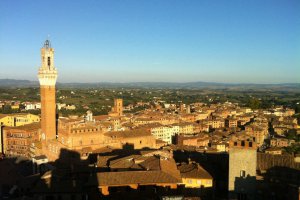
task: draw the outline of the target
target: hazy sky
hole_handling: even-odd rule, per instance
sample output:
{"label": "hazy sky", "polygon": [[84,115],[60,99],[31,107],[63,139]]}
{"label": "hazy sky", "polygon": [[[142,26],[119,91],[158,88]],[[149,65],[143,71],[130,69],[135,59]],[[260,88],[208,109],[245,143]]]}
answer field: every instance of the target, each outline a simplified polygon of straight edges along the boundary
{"label": "hazy sky", "polygon": [[37,71],[40,64],[40,50],[49,33],[52,45],[55,49],[55,65],[58,69],[60,82],[102,82],[165,81],[184,82],[197,81],[265,83],[300,82],[300,0],[293,0],[148,0],[54,0],[48,1],[26,0],[0,0],[0,78],[8,78],[37,80]]}

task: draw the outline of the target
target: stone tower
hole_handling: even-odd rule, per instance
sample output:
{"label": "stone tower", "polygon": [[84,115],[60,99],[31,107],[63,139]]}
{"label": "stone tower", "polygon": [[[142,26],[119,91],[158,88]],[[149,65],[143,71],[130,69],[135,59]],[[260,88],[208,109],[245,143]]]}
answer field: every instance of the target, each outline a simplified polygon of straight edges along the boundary
{"label": "stone tower", "polygon": [[56,105],[55,90],[55,86],[57,78],[57,71],[54,65],[54,49],[52,48],[49,40],[46,40],[43,47],[41,49],[41,61],[42,63],[39,69],[38,76],[40,85],[41,107],[41,118],[42,140],[44,142],[51,140],[56,139]]}
{"label": "stone tower", "polygon": [[114,99],[114,112],[116,112],[118,116],[122,116],[123,114],[123,99]]}
{"label": "stone tower", "polygon": [[187,105],[186,109],[186,113],[189,114],[191,113],[191,109],[190,105]]}
{"label": "stone tower", "polygon": [[247,140],[240,141],[229,141],[229,175],[228,179],[229,199],[255,199],[256,183],[256,174],[257,152],[257,146],[255,142]]}

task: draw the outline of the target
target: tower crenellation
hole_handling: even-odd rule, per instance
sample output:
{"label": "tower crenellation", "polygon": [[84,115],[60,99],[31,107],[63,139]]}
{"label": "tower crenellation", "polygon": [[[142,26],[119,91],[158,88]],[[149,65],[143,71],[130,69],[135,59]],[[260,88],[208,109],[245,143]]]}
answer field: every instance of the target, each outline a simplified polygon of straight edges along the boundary
{"label": "tower crenellation", "polygon": [[54,65],[54,49],[51,47],[50,42],[49,40],[46,40],[44,45],[42,49],[41,50],[41,62],[42,64],[40,68],[39,69],[38,75],[39,81],[41,86],[55,86],[57,78],[57,71]]}

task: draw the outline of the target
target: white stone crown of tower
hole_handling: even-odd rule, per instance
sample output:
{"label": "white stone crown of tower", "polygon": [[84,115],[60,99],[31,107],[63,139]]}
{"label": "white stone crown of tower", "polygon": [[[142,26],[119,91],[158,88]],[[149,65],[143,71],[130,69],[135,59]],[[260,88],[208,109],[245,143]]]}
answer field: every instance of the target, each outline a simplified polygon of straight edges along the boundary
{"label": "white stone crown of tower", "polygon": [[55,86],[57,78],[57,71],[55,67],[54,66],[54,49],[52,48],[49,40],[46,40],[42,49],[41,50],[41,56],[42,64],[40,68],[39,69],[38,75],[39,81],[41,86]]}

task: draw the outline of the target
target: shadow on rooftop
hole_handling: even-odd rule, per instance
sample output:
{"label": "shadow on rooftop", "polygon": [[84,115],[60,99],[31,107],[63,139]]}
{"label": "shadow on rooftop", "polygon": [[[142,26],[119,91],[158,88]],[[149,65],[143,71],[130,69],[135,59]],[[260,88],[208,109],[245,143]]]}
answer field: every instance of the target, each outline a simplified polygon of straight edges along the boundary
{"label": "shadow on rooftop", "polygon": [[94,176],[95,180],[97,180],[94,172],[94,168],[90,166],[88,160],[81,160],[79,152],[72,151],[62,148],[58,159],[53,162],[49,163],[55,168],[46,172],[40,176],[39,180],[36,181],[31,190],[27,195],[29,198],[43,200],[77,200],[98,199],[99,193],[97,190],[92,190],[86,183]]}

